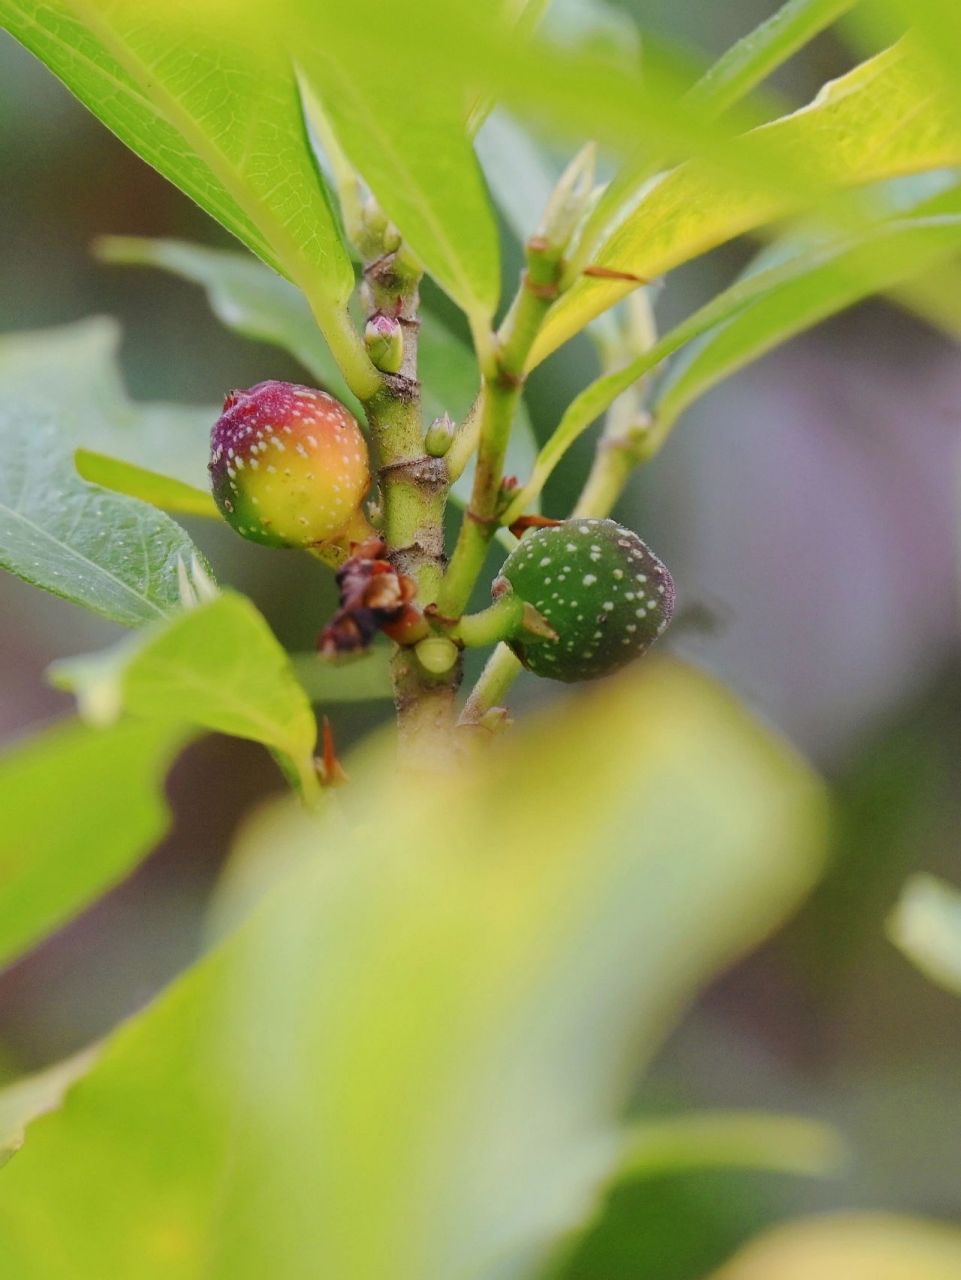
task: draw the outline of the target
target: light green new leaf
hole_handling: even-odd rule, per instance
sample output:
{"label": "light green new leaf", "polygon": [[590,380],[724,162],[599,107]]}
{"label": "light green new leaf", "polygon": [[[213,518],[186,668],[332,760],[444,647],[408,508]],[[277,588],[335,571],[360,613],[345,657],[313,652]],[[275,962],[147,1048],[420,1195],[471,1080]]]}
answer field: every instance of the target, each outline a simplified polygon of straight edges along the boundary
{"label": "light green new leaf", "polygon": [[913,1280],[955,1280],[961,1272],[961,1232],[955,1226],[929,1221],[879,1213],[875,1214],[842,1214],[796,1221],[779,1226],[748,1245],[714,1275],[712,1280]]}
{"label": "light green new leaf", "polygon": [[218,407],[130,401],[117,361],[122,332],[114,319],[98,317],[47,330],[16,332],[0,335],[0,398],[30,404],[48,411],[75,446],[103,453],[205,490],[208,486],[207,466],[211,427],[219,415]]}
{"label": "light green new leaf", "polygon": [[901,898],[888,924],[888,933],[891,939],[912,962],[930,979],[940,986],[961,995],[961,893],[932,876],[917,873],[905,885]]}
{"label": "light green new leaf", "polygon": [[305,6],[306,21],[296,57],[312,94],[305,105],[308,112],[322,110],[344,152],[428,272],[477,325],[488,324],[497,304],[500,284],[497,227],[468,132],[469,99],[466,90],[452,96],[446,83],[433,80],[428,53],[425,66],[411,65],[369,39],[362,13],[351,5]]}
{"label": "light green new leaf", "polygon": [[0,811],[5,815],[0,833],[0,964],[6,964],[71,918],[126,875],[154,846],[168,826],[169,815],[162,793],[163,780],[186,735],[182,727],[127,722],[102,731],[73,724],[53,730],[10,749],[0,759]]}
{"label": "light green new leaf", "polygon": [[[752,154],[761,175],[767,162],[796,170],[796,193],[793,199],[759,179],[755,186],[725,176],[721,168],[695,160],[660,177],[637,198],[634,207],[623,210],[617,223],[592,259],[596,267],[642,279],[651,279],[729,239],[809,206],[827,191],[961,162],[961,118],[910,44],[901,44],[866,62],[824,87],[810,106],[754,131],[741,142],[747,156]],[[635,286],[628,280],[583,278],[554,307],[532,356],[534,365]]]}
{"label": "light green new leaf", "polygon": [[536,721],[437,789],[396,777],[391,755],[375,751],[352,768],[358,827],[352,837],[341,815],[262,829],[263,857],[275,856],[287,877],[210,960],[115,1037],[62,1112],[34,1123],[22,1152],[4,1171],[0,1210],[0,1270],[24,1280],[99,1280],[106,1274],[149,1280],[300,1280],[321,1274],[363,1280],[513,1280],[541,1269],[546,1251],[587,1214],[622,1150],[617,1119],[639,1071],[702,982],[770,930],[806,889],[819,868],[822,793],[806,770],[702,676],[652,662]]}
{"label": "light green new leaf", "polygon": [[0,565],[26,581],[129,627],[161,619],[181,604],[180,579],[185,567],[200,557],[186,533],[163,513],[145,504],[84,482],[75,472],[71,445],[48,414],[13,400],[0,407],[0,453],[5,461],[0,471]]}
{"label": "light green new leaf", "polygon": [[82,478],[109,490],[135,498],[171,513],[196,517],[220,519],[221,515],[210,494],[184,482],[109,456],[85,449],[76,450],[74,459],[77,472]]}
{"label": "light green new leaf", "polygon": [[157,721],[198,727],[260,742],[279,753],[306,796],[316,796],[317,784],[313,761],[317,725],[306,694],[297,681],[287,655],[252,602],[236,594],[223,594],[102,654],[56,663],[51,674],[57,685],[75,691],[82,714],[96,723],[111,723],[123,712]]}
{"label": "light green new leaf", "polygon": [[90,109],[129,146],[201,205],[258,255],[297,282],[308,295],[325,335],[340,359],[372,391],[376,378],[355,335],[351,334],[343,305],[353,287],[353,271],[306,139],[295,78],[275,24],[263,23],[254,4],[233,4],[228,11],[189,0],[166,0],[162,7],[135,0],[0,0],[0,22],[47,64]]}

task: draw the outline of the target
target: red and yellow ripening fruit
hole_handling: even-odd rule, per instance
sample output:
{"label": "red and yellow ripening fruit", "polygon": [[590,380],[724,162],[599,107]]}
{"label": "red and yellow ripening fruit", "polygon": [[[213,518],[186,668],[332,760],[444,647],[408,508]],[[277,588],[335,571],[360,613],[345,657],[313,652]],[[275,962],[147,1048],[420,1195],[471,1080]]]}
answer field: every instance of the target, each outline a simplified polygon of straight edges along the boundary
{"label": "red and yellow ripening fruit", "polygon": [[212,430],[210,470],[214,500],[227,521],[241,535],[266,545],[305,548],[335,540],[356,526],[360,530],[368,529],[361,505],[370,483],[367,446],[356,420],[340,402],[323,391],[279,381],[267,381],[227,395],[222,414]]}

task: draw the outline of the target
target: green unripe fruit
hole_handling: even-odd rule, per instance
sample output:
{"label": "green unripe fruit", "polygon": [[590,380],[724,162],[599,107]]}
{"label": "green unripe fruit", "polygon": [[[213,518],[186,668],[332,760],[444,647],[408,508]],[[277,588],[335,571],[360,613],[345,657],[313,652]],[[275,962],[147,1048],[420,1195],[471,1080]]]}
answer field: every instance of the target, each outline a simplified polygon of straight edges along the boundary
{"label": "green unripe fruit", "polygon": [[367,528],[361,505],[370,483],[367,446],[356,420],[341,403],[323,391],[284,382],[268,381],[227,396],[222,415],[213,428],[210,470],[213,495],[222,514],[237,532],[252,540],[272,546],[315,547],[357,528]]}
{"label": "green unripe fruit", "polygon": [[610,674],[647,650],[669,623],[674,609],[675,587],[669,571],[636,534],[610,519],[573,519],[526,533],[505,563],[492,589],[495,597],[510,589],[535,608],[557,633],[557,639],[529,643],[518,637],[508,642],[525,666],[537,675],[568,682],[587,680]]}

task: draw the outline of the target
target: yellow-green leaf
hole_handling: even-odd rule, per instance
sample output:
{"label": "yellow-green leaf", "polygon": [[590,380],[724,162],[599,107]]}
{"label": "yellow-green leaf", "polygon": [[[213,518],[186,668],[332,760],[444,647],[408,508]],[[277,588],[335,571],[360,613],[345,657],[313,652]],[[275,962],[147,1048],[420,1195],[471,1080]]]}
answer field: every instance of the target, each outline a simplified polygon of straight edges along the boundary
{"label": "yellow-green leaf", "polygon": [[484,1280],[533,1273],[560,1235],[582,1222],[621,1154],[618,1118],[638,1073],[701,984],[774,927],[810,885],[819,868],[824,813],[821,790],[806,768],[703,676],[654,661],[550,712],[439,784],[397,774],[392,751],[371,749],[353,767],[343,811],[259,828],[261,869],[275,859],[284,880],[201,968],[117,1034],[61,1112],[33,1123],[25,1148],[4,1172],[0,1209],[0,1271],[27,1280],[95,1280],[127,1274],[142,1280],[298,1280],[317,1275],[364,1280]]}
{"label": "yellow-green leaf", "polygon": [[[901,43],[825,86],[810,106],[752,132],[742,141],[746,156],[753,152],[759,175],[756,185],[725,177],[723,170],[702,160],[692,161],[660,177],[635,199],[634,207],[622,209],[614,226],[592,257],[594,267],[642,279],[651,279],[727,240],[810,205],[829,191],[922,170],[961,163],[961,120],[937,79],[926,74],[926,65],[910,43]],[[553,308],[531,360],[537,363],[634,287],[630,280],[582,278]],[[764,180],[766,158],[780,172],[792,167],[797,174],[795,198]]]}

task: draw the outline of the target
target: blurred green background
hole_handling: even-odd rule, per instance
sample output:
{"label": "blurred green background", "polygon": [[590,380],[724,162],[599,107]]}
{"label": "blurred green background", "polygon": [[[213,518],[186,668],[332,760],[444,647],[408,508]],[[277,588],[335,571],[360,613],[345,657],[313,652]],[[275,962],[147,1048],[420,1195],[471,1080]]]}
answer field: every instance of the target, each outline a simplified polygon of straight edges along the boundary
{"label": "blurred green background", "polygon": [[[900,310],[877,302],[842,317],[735,377],[693,411],[653,466],[633,484],[618,513],[658,549],[679,582],[682,611],[668,644],[716,673],[754,710],[810,755],[835,789],[837,819],[832,873],[802,916],[771,945],[717,984],[672,1039],[637,1100],[642,1107],[762,1105],[806,1112],[835,1121],[853,1145],[854,1163],[841,1182],[821,1184],[724,1173],[669,1179],[620,1192],[602,1225],[579,1250],[571,1274],[613,1280],[649,1272],[663,1280],[693,1280],[754,1227],[809,1207],[880,1206],[956,1218],[961,1210],[961,1006],[925,983],[884,940],[882,923],[907,872],[923,867],[961,882],[961,678],[957,558],[961,465],[961,360],[955,347]],[[303,374],[287,356],[229,334],[212,318],[200,291],[154,273],[97,266],[87,248],[100,233],[159,235],[226,244],[224,233],[113,138],[13,41],[0,35],[0,331],[40,328],[95,314],[114,314],[125,326],[124,368],[133,396],[214,403],[231,387]],[[191,749],[170,779],[176,824],[165,844],[126,885],[0,978],[0,1055],[20,1068],[69,1053],[140,1004],[196,951],[204,900],[242,813],[280,785],[269,758],[252,746],[218,739]],[[69,701],[44,685],[44,669],[56,657],[99,647],[115,629],[7,577],[0,580],[0,737],[6,742],[70,711]],[[305,558],[244,545],[227,530],[199,524],[193,531],[222,578],[251,593],[288,647],[308,650],[333,603],[331,580]],[[632,0],[620,13],[705,54],[717,53],[775,7],[767,3]],[[532,378],[530,408],[541,437],[593,367],[590,344],[580,340]],[[747,243],[708,256],[673,276],[661,313],[675,318],[728,280],[752,251]],[[823,38],[780,73],[774,87],[799,105],[854,59],[832,38]],[[586,441],[548,489],[546,510],[563,514],[589,456]],[[363,735],[387,709],[344,706],[332,718],[343,745]],[[527,678],[518,686],[518,706],[553,694]],[[517,268],[516,246],[507,246],[505,271]]]}

